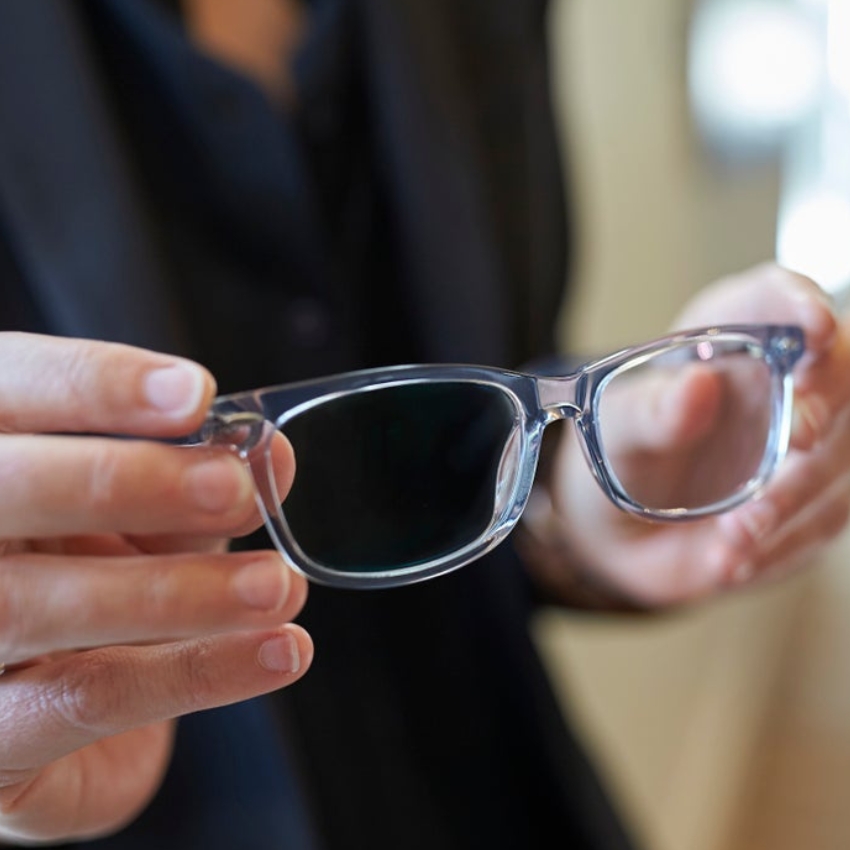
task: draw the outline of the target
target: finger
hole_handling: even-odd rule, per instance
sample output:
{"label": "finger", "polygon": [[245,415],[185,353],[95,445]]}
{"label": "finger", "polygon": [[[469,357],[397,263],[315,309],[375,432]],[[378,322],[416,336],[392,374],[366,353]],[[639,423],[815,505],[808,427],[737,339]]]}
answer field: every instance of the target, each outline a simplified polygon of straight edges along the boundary
{"label": "finger", "polygon": [[792,445],[801,448],[810,448],[836,428],[847,428],[850,417],[850,328],[842,328],[831,349],[806,364],[804,369],[795,373],[794,417],[792,431]]}
{"label": "finger", "polygon": [[9,332],[0,334],[0,360],[5,366],[0,372],[0,430],[19,432],[42,431],[68,431],[135,434],[149,436],[179,436],[199,427],[215,391],[214,379],[206,370],[191,361],[120,344]]}
{"label": "finger", "polygon": [[[40,537],[115,532],[139,535],[176,533],[209,536],[228,536],[259,524],[251,474],[237,456],[225,450],[204,448],[179,448],[151,442],[96,438],[6,435],[0,438],[0,538]],[[294,471],[294,460],[288,443],[284,441],[276,448],[282,493],[286,493]]]}
{"label": "finger", "polygon": [[151,647],[112,647],[68,655],[60,660],[15,671],[0,677],[0,762],[6,771],[25,771],[44,765],[95,741],[162,720],[251,698],[293,683],[306,671],[312,661],[313,647],[309,635],[300,627],[289,623],[274,631],[236,633]]}
{"label": "finger", "polygon": [[809,278],[772,264],[765,264],[707,286],[676,320],[676,327],[683,327],[718,323],[763,322],[795,324],[802,326],[805,336],[806,353],[795,369],[795,411],[792,445],[807,449],[829,431],[836,415],[850,403],[850,321],[839,324],[830,299],[816,283]]}
{"label": "finger", "polygon": [[610,384],[599,408],[600,440],[608,466],[619,485],[636,502],[653,509],[674,509],[684,505],[705,504],[728,494],[741,477],[729,447],[728,428],[719,428],[722,411],[730,406],[723,403],[726,392],[721,375],[713,369],[697,364],[647,374],[643,373],[629,384],[627,392],[619,393],[620,385]]}
{"label": "finger", "polygon": [[205,537],[194,535],[167,534],[163,535],[125,535],[121,538],[126,541],[127,546],[137,554],[163,555],[195,552],[211,554],[227,552],[230,542],[229,538],[219,537]]}
{"label": "finger", "polygon": [[599,411],[601,435],[607,452],[617,454],[640,451],[669,452],[688,447],[698,442],[714,429],[721,407],[723,389],[721,377],[714,371],[699,364],[668,370],[661,369],[642,373],[609,386]]}
{"label": "finger", "polygon": [[738,274],[726,277],[704,288],[675,320],[675,327],[680,328],[717,324],[758,323],[791,324],[801,325],[805,334],[807,351],[818,353],[827,350],[833,341],[837,325],[831,302],[822,289],[810,278],[771,263],[765,263]]}
{"label": "finger", "polygon": [[718,528],[727,548],[738,561],[753,564],[765,542],[795,521],[798,516],[810,506],[846,488],[850,458],[850,433],[842,432],[823,446],[809,452],[792,454],[781,467],[761,498],[750,502],[731,512],[718,517]]}
{"label": "finger", "polygon": [[805,563],[815,557],[821,548],[832,541],[846,529],[850,504],[850,495],[845,487],[838,491],[833,491],[804,513],[796,522],[792,523],[763,548],[753,566],[754,577],[775,579],[801,568]]}
{"label": "finger", "polygon": [[729,552],[731,565],[733,558],[737,558],[737,564],[725,573],[726,583],[740,584],[779,579],[801,568],[817,555],[818,550],[836,538],[847,527],[848,513],[850,509],[850,489],[845,481],[824,494],[812,505],[808,506],[773,535],[761,541],[756,550],[747,557],[733,551]]}
{"label": "finger", "polygon": [[[194,551],[216,552],[225,550],[228,541],[221,538],[212,538],[181,534],[130,536],[129,539],[139,552],[158,554]],[[269,444],[268,462],[255,464],[257,474],[266,475],[269,470],[275,482],[274,492],[284,498],[288,493],[292,485],[295,468],[295,461],[291,444],[281,432],[275,431]],[[258,510],[245,523],[230,530],[229,536],[236,538],[245,536],[255,531],[263,523]]]}
{"label": "finger", "polygon": [[142,555],[164,555],[186,553],[211,554],[220,554],[227,551],[229,540],[225,538],[172,535],[135,536],[115,534],[91,534],[56,538],[45,538],[26,542],[25,545],[7,549],[4,554],[10,555],[31,552],[52,555],[75,556],[87,558],[114,557],[124,557]]}
{"label": "finger", "polygon": [[306,580],[290,571],[275,551],[211,555],[139,556],[132,558],[84,558],[29,554],[7,558],[0,566],[0,657],[8,665],[53,651],[114,644],[164,642],[242,629],[267,627],[294,619],[306,600]]}
{"label": "finger", "polygon": [[161,784],[172,751],[175,722],[165,722],[140,728],[103,740],[49,764],[45,768],[18,773],[0,770],[0,838],[16,845],[46,842],[66,843],[74,839],[93,838],[114,833],[135,819]]}

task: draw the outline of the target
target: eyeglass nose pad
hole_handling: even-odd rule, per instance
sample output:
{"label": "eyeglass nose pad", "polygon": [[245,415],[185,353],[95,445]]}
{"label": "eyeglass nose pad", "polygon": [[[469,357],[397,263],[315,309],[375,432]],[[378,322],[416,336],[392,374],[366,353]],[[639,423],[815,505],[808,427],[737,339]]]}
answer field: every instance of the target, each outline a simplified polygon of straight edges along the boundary
{"label": "eyeglass nose pad", "polygon": [[520,463],[522,438],[520,428],[514,428],[507,440],[504,447],[497,470],[495,485],[493,514],[494,518],[500,518],[513,503],[513,496],[516,488],[517,472]]}

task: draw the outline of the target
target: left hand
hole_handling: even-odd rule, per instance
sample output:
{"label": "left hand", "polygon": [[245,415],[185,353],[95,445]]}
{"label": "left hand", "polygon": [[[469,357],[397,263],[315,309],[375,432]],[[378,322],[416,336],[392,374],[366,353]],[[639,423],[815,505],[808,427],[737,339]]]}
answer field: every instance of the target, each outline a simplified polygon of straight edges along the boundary
{"label": "left hand", "polygon": [[[260,525],[251,478],[243,463],[222,447],[183,448],[162,443],[200,428],[215,392],[213,377],[200,366],[162,354],[112,343],[5,332],[0,333],[0,618],[0,660],[7,665],[0,679],[0,843],[61,843],[113,833],[134,818],[158,790],[172,754],[176,717],[251,698],[294,683],[308,668],[313,650],[309,635],[293,621],[306,599],[307,581],[289,571],[276,552],[225,552],[224,538],[247,533]],[[277,493],[287,494],[294,472],[292,449],[281,435],[271,450]]]}
{"label": "left hand", "polygon": [[[711,285],[694,298],[675,321],[676,329],[724,323],[788,323],[803,326],[807,353],[795,369],[794,422],[789,453],[761,496],[725,514],[685,523],[647,523],[622,512],[610,504],[592,479],[572,433],[562,440],[552,477],[551,494],[560,535],[567,543],[577,565],[589,581],[638,606],[657,607],[701,598],[727,587],[785,573],[807,561],[810,553],[844,529],[850,508],[850,318],[839,320],[823,293],[811,280],[772,265],[763,265]],[[677,451],[672,424],[655,412],[645,432],[640,429],[641,416],[635,416],[629,435],[637,452],[651,440],[655,447],[667,424],[671,452]]]}

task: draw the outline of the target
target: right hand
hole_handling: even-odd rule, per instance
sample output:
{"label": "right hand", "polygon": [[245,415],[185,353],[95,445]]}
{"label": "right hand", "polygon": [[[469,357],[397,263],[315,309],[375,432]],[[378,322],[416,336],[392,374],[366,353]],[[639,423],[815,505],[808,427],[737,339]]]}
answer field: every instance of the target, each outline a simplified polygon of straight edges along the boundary
{"label": "right hand", "polygon": [[[695,602],[736,587],[776,578],[818,562],[812,556],[845,529],[850,513],[850,319],[837,317],[823,293],[810,279],[768,263],[709,285],[688,304],[674,325],[679,328],[740,323],[785,323],[799,325],[805,333],[806,353],[794,368],[794,414],[788,455],[761,493],[732,510],[686,523],[646,523],[614,507],[592,480],[570,429],[560,444],[553,480],[550,526],[556,528],[571,559],[563,562],[582,578],[635,607],[652,608]],[[718,387],[706,373],[695,373],[676,391],[658,385],[640,401],[623,408],[619,460],[634,478],[661,488],[698,470],[701,484],[712,478],[706,462],[713,424],[731,416],[719,403]],[[753,389],[753,403],[763,405]]]}
{"label": "right hand", "polygon": [[[208,372],[188,361],[127,346],[16,333],[0,333],[0,661],[7,666],[0,680],[0,842],[60,841],[108,833],[132,819],[157,791],[170,756],[174,722],[182,714],[247,699],[292,683],[310,666],[313,646],[307,633],[291,622],[306,601],[306,581],[287,569],[275,552],[226,553],[226,540],[259,527],[249,474],[237,457],[222,449],[174,447],[154,440],[187,434],[200,426],[215,390]],[[279,493],[287,493],[295,470],[291,447],[280,439],[274,450]],[[73,432],[154,438],[149,440],[75,436]]]}

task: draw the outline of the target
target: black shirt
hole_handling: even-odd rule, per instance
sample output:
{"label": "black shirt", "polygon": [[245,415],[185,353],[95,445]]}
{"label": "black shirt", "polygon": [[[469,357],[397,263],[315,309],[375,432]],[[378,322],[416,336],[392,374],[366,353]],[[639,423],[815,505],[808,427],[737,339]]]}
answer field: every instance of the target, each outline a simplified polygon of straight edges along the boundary
{"label": "black shirt", "polygon": [[[370,108],[345,3],[334,0],[313,5],[309,37],[295,60],[296,106],[274,106],[254,82],[206,57],[188,40],[175,4],[160,5],[150,0],[87,0],[79,4],[109,82],[111,99],[136,166],[180,311],[190,332],[188,353],[210,366],[224,392],[369,366],[421,360],[402,291],[393,284],[393,234],[371,132]],[[228,316],[231,332],[209,336],[207,315]],[[268,315],[277,317],[277,333],[268,334]]]}
{"label": "black shirt", "polygon": [[[30,93],[31,46],[72,52],[35,69],[80,67],[72,24],[82,20],[101,88],[120,132],[142,204],[171,296],[151,298],[143,279],[134,306],[168,303],[183,337],[174,343],[209,365],[227,390],[400,359],[465,359],[505,366],[551,350],[555,310],[563,284],[564,235],[559,160],[548,106],[542,0],[315,0],[311,36],[296,66],[303,98],[297,114],[273,109],[254,85],[194,51],[172,11],[149,0],[79,0],[69,22],[66,0],[8,0],[0,6],[0,42],[11,14],[16,40],[0,51],[0,66],[14,55],[12,75],[0,75],[0,119],[9,121]],[[306,832],[291,808],[302,799],[324,847],[334,850],[510,850],[558,845],[573,850],[619,850],[629,846],[584,756],[567,729],[528,630],[533,598],[522,567],[507,543],[492,555],[442,579],[393,591],[354,594],[313,587],[302,620],[317,642],[315,663],[299,684],[267,699],[183,718],[173,763],[162,791],[137,822],[98,848],[295,848]],[[38,289],[42,311],[62,296],[68,323],[44,326],[55,332],[89,332],[139,341],[127,314],[102,278],[89,304],[77,305],[94,258],[80,256],[90,243],[46,232],[5,168],[27,143],[0,133],[0,187],[16,189],[8,223],[14,261],[37,243],[55,248],[50,260],[76,262],[73,287],[44,262],[11,289]],[[84,158],[88,121],[80,126],[74,86],[60,87],[73,101],[36,114],[36,127],[62,122],[75,133],[75,155]],[[71,221],[82,190],[65,167],[63,186],[46,186],[43,209],[56,210],[59,231]],[[96,207],[129,190],[102,183],[90,219],[109,231]],[[35,91],[47,102],[61,77],[58,72]],[[56,147],[37,145],[43,170]],[[62,34],[38,25],[43,14],[63,28]],[[144,324],[154,341],[158,315]],[[140,257],[143,247],[131,242],[126,255]]]}

